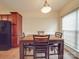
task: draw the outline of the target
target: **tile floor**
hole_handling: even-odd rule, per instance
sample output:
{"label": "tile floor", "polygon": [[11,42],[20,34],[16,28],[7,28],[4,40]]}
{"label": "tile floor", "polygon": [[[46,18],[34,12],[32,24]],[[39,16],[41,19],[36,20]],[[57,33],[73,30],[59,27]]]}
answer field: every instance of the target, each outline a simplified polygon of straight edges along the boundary
{"label": "tile floor", "polygon": [[[21,59],[19,57],[20,53],[19,52],[19,48],[13,48],[7,51],[0,51],[0,59]],[[76,58],[71,54],[67,51],[65,49],[64,54],[64,59],[78,59]],[[51,59],[57,59],[57,56],[53,56],[51,57],[49,58]],[[31,59],[31,57],[28,57],[28,59]]]}

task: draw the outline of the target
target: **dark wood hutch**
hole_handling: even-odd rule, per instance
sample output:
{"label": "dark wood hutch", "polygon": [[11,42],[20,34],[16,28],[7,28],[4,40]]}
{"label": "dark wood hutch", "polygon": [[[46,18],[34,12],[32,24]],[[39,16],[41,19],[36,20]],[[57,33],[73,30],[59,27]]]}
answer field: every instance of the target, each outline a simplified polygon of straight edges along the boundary
{"label": "dark wood hutch", "polygon": [[[15,48],[15,47],[19,46],[19,40],[21,39],[22,31],[22,16],[17,12],[10,12],[10,14],[0,14],[0,21],[7,21],[11,22],[11,48]],[[0,39],[2,39],[1,37]],[[8,43],[9,43],[9,42],[8,41]],[[0,46],[1,46],[1,45],[0,44]]]}

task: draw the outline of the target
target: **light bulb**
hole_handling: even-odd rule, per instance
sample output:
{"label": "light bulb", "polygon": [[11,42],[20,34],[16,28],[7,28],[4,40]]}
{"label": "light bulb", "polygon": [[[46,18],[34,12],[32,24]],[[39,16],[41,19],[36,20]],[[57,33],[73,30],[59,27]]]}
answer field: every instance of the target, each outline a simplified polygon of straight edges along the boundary
{"label": "light bulb", "polygon": [[49,13],[50,12],[52,8],[49,6],[44,6],[41,10],[42,13]]}

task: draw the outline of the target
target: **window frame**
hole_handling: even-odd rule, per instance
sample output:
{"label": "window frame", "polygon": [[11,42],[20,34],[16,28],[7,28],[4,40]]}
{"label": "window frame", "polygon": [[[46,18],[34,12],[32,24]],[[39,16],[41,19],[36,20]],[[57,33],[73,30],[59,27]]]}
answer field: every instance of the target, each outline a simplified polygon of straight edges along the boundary
{"label": "window frame", "polygon": [[[73,49],[77,51],[78,53],[79,51],[79,46],[78,48],[79,44],[78,39],[79,41],[78,34],[78,30],[79,24],[78,26],[79,18],[79,13],[78,15],[79,11],[79,8],[77,8],[69,12],[63,16],[61,17],[62,21],[63,22],[63,18],[68,15],[74,12],[76,12],[76,22],[75,26],[76,24],[76,29],[75,34],[76,32],[75,37],[75,48],[71,47],[72,46],[66,45]],[[62,32],[63,30],[63,24],[62,22]],[[63,32],[63,34],[64,34],[64,33]]]}

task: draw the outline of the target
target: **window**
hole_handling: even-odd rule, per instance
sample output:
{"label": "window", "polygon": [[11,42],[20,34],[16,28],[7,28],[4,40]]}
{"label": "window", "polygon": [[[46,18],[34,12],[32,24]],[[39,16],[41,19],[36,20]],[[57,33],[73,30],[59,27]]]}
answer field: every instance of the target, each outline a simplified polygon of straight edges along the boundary
{"label": "window", "polygon": [[79,50],[79,9],[75,10],[74,12],[70,13],[63,17],[62,18],[62,28],[65,41],[65,44],[76,50]]}

